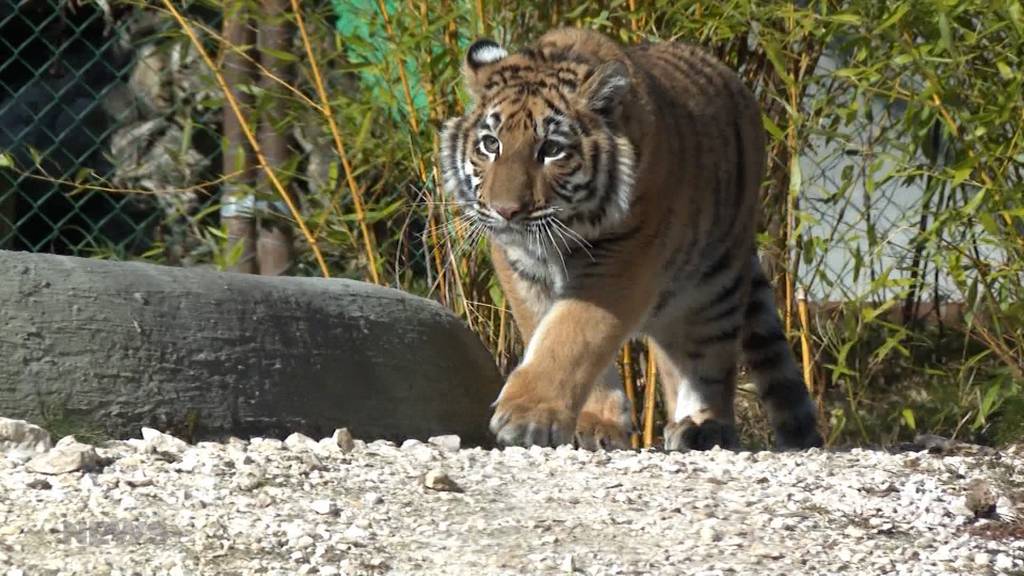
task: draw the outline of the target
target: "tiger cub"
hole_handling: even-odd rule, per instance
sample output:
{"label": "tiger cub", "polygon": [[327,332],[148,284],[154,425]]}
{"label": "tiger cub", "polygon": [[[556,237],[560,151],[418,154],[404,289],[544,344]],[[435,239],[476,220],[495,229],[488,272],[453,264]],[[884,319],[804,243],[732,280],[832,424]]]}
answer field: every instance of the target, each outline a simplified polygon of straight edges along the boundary
{"label": "tiger cub", "polygon": [[770,286],[756,256],[755,228],[766,146],[757,101],[735,73],[698,48],[670,42],[624,48],[599,32],[560,28],[542,36],[533,46],[511,54],[491,40],[479,40],[468,49],[463,74],[475,105],[464,116],[446,121],[441,136],[441,167],[445,188],[490,238],[493,263],[527,347],[521,363],[510,375],[496,401],[490,426],[500,444],[552,446],[574,442],[588,448],[628,448],[629,407],[613,363],[623,342],[636,334],[647,335],[654,341],[668,423],[663,433],[667,450],[738,446],[733,409],[738,356],[746,362],[771,420],[779,447],[800,448],[821,445],[815,409],[781,328]]}

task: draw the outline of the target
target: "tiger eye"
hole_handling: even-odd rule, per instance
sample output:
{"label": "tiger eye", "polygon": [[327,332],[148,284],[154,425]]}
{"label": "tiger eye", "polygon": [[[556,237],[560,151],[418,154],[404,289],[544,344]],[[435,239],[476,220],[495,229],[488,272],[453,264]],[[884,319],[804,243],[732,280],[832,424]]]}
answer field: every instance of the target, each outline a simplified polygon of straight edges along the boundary
{"label": "tiger eye", "polygon": [[481,143],[485,151],[490,154],[497,154],[500,148],[500,143],[498,139],[493,136],[489,135],[484,135],[481,139]]}
{"label": "tiger eye", "polygon": [[555,141],[547,140],[542,145],[539,152],[541,159],[547,159],[556,157],[564,152],[564,146],[560,143]]}

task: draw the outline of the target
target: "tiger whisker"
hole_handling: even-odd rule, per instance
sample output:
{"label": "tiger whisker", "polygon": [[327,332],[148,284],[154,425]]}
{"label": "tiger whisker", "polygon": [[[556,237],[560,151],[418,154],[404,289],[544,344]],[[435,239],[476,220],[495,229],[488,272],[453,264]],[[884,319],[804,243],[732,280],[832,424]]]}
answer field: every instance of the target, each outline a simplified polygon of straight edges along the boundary
{"label": "tiger whisker", "polygon": [[549,225],[547,221],[542,221],[541,224],[542,229],[547,235],[551,242],[552,247],[558,255],[562,265],[563,273],[567,279],[568,276],[567,267],[561,251],[556,244]]}
{"label": "tiger whisker", "polygon": [[589,249],[592,245],[578,233],[570,228],[560,221],[553,219],[554,223],[558,228],[555,228],[562,234],[576,243],[583,252],[587,254],[588,258],[593,262],[595,260]]}

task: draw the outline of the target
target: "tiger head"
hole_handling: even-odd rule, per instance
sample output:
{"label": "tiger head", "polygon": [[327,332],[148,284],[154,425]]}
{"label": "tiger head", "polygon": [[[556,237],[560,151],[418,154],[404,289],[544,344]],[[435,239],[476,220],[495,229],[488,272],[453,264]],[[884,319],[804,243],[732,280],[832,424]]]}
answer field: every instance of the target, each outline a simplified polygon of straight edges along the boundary
{"label": "tiger head", "polygon": [[491,40],[479,40],[468,49],[463,73],[474,104],[466,114],[446,122],[441,135],[441,167],[446,189],[464,209],[497,240],[508,242],[537,235],[536,230],[552,223],[589,239],[621,221],[629,210],[634,180],[635,150],[621,128],[633,83],[631,70],[625,59],[603,59],[562,46],[548,45],[511,54]]}

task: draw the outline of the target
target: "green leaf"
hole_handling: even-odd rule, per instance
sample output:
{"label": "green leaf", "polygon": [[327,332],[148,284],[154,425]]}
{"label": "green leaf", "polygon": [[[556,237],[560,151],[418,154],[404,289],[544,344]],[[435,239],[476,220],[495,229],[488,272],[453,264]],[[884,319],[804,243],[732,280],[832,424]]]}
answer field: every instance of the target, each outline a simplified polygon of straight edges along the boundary
{"label": "green leaf", "polygon": [[1003,61],[997,61],[996,66],[998,70],[1001,77],[1006,80],[1011,80],[1015,77],[1013,70]]}
{"label": "green leaf", "polygon": [[913,431],[917,431],[916,422],[914,413],[911,408],[904,408],[901,413],[904,423]]}
{"label": "green leaf", "polygon": [[14,162],[10,155],[6,153],[0,153],[0,168],[14,168]]}
{"label": "green leaf", "polygon": [[905,14],[911,9],[911,3],[907,2],[908,3],[902,3],[898,5],[894,13],[884,20],[874,31],[876,34],[892,26],[901,20]]}
{"label": "green leaf", "polygon": [[765,129],[774,139],[780,141],[784,139],[784,135],[782,131],[774,121],[766,114],[762,114],[762,122]]}
{"label": "green leaf", "polygon": [[975,214],[985,198],[987,188],[981,188],[962,209],[962,213],[969,215]]}
{"label": "green leaf", "polygon": [[773,38],[767,37],[763,37],[762,42],[765,52],[777,74],[785,83],[789,87],[793,87],[795,83],[792,77],[786,68],[782,53],[780,48]]}
{"label": "green leaf", "polygon": [[290,52],[274,49],[267,47],[260,47],[260,52],[273,57],[284,62],[297,62],[298,58],[296,55]]}

